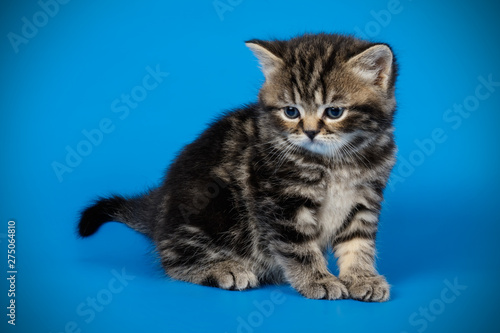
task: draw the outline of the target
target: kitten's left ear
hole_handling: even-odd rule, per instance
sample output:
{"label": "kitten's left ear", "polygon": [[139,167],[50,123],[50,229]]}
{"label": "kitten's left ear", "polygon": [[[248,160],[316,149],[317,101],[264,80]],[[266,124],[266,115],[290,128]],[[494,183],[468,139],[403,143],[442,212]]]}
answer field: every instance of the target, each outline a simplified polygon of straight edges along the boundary
{"label": "kitten's left ear", "polygon": [[378,44],[371,47],[359,54],[355,56],[348,61],[348,65],[353,69],[355,73],[372,84],[382,87],[384,90],[388,90],[393,72],[393,54],[390,48],[386,45],[382,44]]}
{"label": "kitten's left ear", "polygon": [[283,60],[279,57],[277,48],[274,44],[274,42],[263,41],[254,39],[245,42],[246,46],[250,48],[261,64],[262,70],[266,78],[267,79],[271,73],[283,65]]}

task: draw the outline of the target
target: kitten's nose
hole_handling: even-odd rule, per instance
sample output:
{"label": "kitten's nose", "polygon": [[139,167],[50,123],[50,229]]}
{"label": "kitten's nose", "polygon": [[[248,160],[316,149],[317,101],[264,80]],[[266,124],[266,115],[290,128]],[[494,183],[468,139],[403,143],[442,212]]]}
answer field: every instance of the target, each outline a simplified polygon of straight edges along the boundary
{"label": "kitten's nose", "polygon": [[321,131],[318,130],[305,130],[304,132],[311,140],[312,141],[316,135]]}

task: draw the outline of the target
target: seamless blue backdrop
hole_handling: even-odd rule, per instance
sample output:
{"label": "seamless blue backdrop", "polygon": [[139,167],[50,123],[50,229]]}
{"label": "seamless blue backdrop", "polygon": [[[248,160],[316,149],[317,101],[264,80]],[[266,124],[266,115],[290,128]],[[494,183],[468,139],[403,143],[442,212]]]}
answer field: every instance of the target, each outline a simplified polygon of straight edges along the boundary
{"label": "seamless blue backdrop", "polygon": [[[500,88],[499,5],[492,1],[432,1],[428,0],[320,1],[205,0],[201,1],[121,1],[35,0],[2,2],[0,17],[1,54],[0,127],[1,152],[0,171],[0,263],[0,331],[5,332],[444,332],[497,332],[500,221],[498,216]],[[242,41],[253,38],[288,38],[304,32],[347,32],[391,44],[399,60],[401,73],[397,84],[398,112],[396,120],[399,160],[387,189],[378,239],[378,267],[392,285],[392,300],[380,305],[347,300],[327,302],[304,299],[288,286],[272,286],[244,292],[228,292],[165,279],[146,239],[121,224],[107,224],[94,238],[77,240],[74,229],[80,209],[96,196],[115,192],[132,195],[158,183],[165,168],[182,146],[191,141],[223,110],[254,101],[263,78],[255,59]],[[16,221],[16,326],[8,325],[7,221]]]}

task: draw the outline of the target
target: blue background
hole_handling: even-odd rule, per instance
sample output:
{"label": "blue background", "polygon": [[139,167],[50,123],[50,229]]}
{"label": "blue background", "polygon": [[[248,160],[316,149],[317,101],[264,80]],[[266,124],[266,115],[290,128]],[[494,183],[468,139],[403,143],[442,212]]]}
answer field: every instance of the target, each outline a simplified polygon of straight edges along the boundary
{"label": "blue background", "polygon": [[[37,1],[3,1],[0,17],[1,54],[0,127],[1,151],[0,252],[7,253],[7,220],[15,219],[17,228],[16,328],[7,324],[6,254],[1,254],[0,293],[0,331],[5,332],[215,332],[496,332],[499,289],[499,153],[500,87],[478,88],[483,100],[474,97],[481,77],[500,82],[499,5],[491,1],[457,1],[403,0],[393,9],[391,1],[296,1],[222,0],[228,7],[218,14],[212,1],[72,1],[59,5],[58,12],[45,22]],[[327,302],[304,299],[288,286],[272,286],[244,292],[230,292],[174,281],[164,277],[146,238],[119,224],[107,224],[93,238],[78,240],[74,233],[79,210],[97,195],[112,193],[134,194],[157,184],[176,152],[205,128],[206,124],[223,110],[253,101],[263,80],[255,59],[242,41],[253,38],[287,38],[300,33],[320,31],[354,33],[392,44],[401,66],[397,87],[398,111],[396,122],[399,160],[386,193],[378,241],[378,267],[392,285],[392,300],[382,304],[370,304],[349,300]],[[169,74],[134,107],[116,113],[122,94],[140,94],[148,66]],[[9,40],[9,33],[22,34],[23,16],[33,23],[33,15],[41,27],[16,48]],[[68,149],[83,149],[86,155],[58,179],[53,162],[66,164]],[[98,128],[103,119],[109,119],[109,129],[89,147],[83,132]],[[449,109],[464,103],[473,111],[457,118]],[[453,295],[446,285],[455,282],[464,287]],[[96,297],[104,305],[94,310],[86,303]],[[114,276],[123,269],[129,280],[121,283]],[[418,312],[430,307],[428,317]]]}

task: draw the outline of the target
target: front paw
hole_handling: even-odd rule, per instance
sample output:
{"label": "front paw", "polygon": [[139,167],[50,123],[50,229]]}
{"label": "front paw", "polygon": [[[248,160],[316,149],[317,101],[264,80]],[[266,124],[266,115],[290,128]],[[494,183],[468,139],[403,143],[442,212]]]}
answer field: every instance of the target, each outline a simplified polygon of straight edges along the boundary
{"label": "front paw", "polygon": [[370,275],[364,276],[356,275],[340,276],[341,281],[346,285],[349,291],[349,294],[352,299],[368,302],[383,302],[388,300],[390,296],[390,287],[385,278],[380,275]]}
{"label": "front paw", "polygon": [[348,297],[348,291],[345,285],[336,277],[332,275],[327,275],[323,277],[306,283],[296,287],[297,291],[305,297],[312,299],[328,299],[326,300],[344,299]]}

